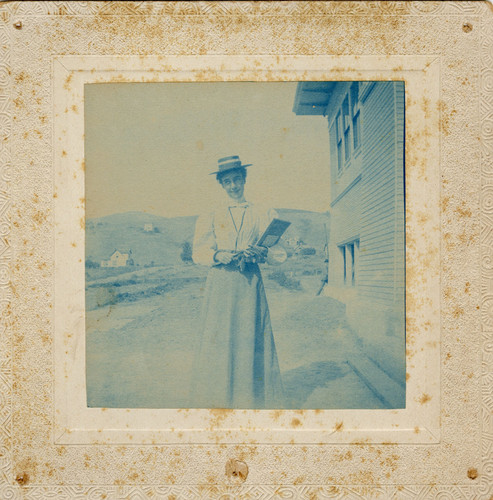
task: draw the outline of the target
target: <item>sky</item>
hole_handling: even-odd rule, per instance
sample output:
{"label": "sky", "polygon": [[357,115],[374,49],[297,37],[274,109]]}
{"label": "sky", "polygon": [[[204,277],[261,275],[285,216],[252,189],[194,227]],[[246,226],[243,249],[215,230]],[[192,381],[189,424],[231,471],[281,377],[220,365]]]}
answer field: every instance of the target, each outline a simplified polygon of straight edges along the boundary
{"label": "sky", "polygon": [[326,118],[319,116],[296,116],[292,110],[297,82],[226,82],[202,83],[121,83],[87,84],[85,88],[85,148],[86,174],[85,181],[86,217],[91,218],[131,211],[142,211],[166,217],[196,215],[210,210],[217,201],[225,197],[225,193],[210,172],[217,170],[217,160],[223,156],[238,155],[243,163],[251,163],[244,192],[249,201],[267,203],[274,208],[289,208],[325,212],[330,206],[329,172],[329,137]]}

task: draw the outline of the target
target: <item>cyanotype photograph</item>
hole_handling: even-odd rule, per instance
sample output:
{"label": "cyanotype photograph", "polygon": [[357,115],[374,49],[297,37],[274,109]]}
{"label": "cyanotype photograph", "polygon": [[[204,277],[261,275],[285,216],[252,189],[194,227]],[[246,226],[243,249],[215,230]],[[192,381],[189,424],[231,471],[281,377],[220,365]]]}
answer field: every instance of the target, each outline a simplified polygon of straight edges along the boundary
{"label": "cyanotype photograph", "polygon": [[86,344],[87,406],[111,408],[344,409],[396,409],[405,407],[406,382],[405,349],[405,179],[404,151],[405,89],[403,81],[307,81],[291,82],[97,83],[84,85],[86,240],[85,244]]}

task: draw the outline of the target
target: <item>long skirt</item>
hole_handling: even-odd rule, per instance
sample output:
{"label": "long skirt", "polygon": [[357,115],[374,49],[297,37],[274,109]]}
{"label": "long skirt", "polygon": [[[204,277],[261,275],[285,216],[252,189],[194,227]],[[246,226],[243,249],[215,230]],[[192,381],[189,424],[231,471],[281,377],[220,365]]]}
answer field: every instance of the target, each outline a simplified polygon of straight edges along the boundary
{"label": "long skirt", "polygon": [[255,264],[247,264],[243,272],[234,265],[223,265],[212,267],[208,275],[202,313],[201,330],[196,350],[193,374],[190,406],[198,408],[239,408],[246,409],[283,408],[283,394],[281,378],[265,291],[259,267]]}

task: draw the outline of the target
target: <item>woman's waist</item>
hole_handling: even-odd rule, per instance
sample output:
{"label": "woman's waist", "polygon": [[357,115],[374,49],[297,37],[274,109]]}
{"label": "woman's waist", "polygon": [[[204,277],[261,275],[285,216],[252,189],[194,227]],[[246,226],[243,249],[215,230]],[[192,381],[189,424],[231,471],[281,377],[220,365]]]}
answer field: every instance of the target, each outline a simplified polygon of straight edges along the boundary
{"label": "woman's waist", "polygon": [[234,260],[228,264],[224,264],[220,263],[213,266],[210,270],[222,270],[234,272],[249,273],[259,273],[260,271],[259,265],[256,263],[245,261],[240,261]]}

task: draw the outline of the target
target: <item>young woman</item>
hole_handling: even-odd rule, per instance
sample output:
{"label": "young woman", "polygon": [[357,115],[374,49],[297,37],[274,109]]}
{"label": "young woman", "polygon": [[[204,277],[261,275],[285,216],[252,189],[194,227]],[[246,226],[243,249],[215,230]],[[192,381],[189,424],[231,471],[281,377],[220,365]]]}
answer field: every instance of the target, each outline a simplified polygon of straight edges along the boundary
{"label": "young woman", "polygon": [[268,262],[276,258],[274,253],[255,244],[272,219],[277,216],[276,211],[262,209],[244,199],[247,165],[242,165],[238,156],[231,156],[218,160],[218,170],[214,173],[219,183],[229,197],[229,201],[213,212],[199,217],[196,224],[193,248],[193,259],[196,263],[210,266],[203,305],[200,337],[195,357],[191,406],[211,408],[282,408],[283,399],[281,378],[264,287],[258,263]]}

